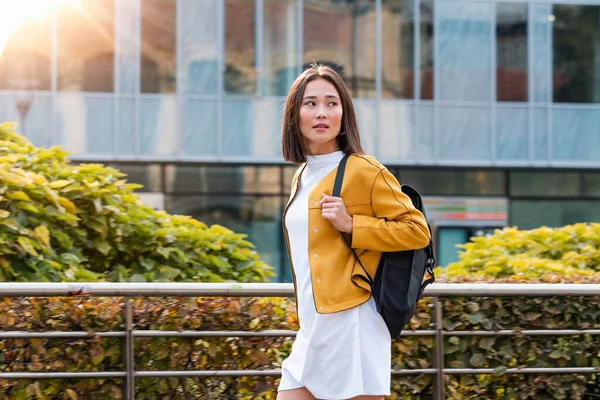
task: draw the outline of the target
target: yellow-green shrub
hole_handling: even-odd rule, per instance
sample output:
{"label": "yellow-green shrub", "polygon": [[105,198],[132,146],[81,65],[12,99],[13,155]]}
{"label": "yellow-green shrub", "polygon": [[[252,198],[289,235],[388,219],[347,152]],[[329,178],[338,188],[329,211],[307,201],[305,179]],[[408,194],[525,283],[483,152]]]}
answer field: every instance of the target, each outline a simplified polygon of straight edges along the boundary
{"label": "yellow-green shrub", "polygon": [[244,235],[235,233],[219,225],[209,226],[188,217],[171,215],[143,205],[133,191],[141,185],[128,184],[119,171],[96,164],[71,165],[66,153],[58,148],[36,148],[26,139],[16,133],[11,124],[0,124],[0,281],[95,281],[99,280],[122,281],[214,281],[231,280],[244,282],[265,281],[272,275],[271,268],[263,263]]}
{"label": "yellow-green shrub", "polygon": [[497,230],[494,234],[487,237],[476,237],[466,244],[458,246],[464,250],[459,255],[459,261],[437,270],[440,275],[450,278],[461,276],[476,276],[503,277],[517,275],[528,277],[538,277],[546,273],[554,273],[563,275],[576,274],[593,274],[600,269],[600,223],[580,223],[557,228],[543,227],[531,230],[519,230],[515,228],[508,228]]}

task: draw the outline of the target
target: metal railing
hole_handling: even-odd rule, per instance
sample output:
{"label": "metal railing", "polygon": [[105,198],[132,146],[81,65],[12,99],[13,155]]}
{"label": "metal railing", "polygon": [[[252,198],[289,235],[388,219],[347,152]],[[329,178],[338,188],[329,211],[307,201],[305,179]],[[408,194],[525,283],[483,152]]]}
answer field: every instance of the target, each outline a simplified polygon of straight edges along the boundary
{"label": "metal railing", "polygon": [[[134,370],[134,339],[142,337],[293,337],[297,332],[288,330],[271,330],[258,332],[242,331],[181,331],[135,330],[133,323],[133,305],[129,297],[294,297],[293,284],[248,284],[230,283],[224,284],[202,283],[0,283],[0,297],[66,297],[75,296],[124,297],[124,331],[91,332],[70,332],[48,331],[44,332],[0,331],[0,339],[59,338],[125,337],[124,372],[0,372],[0,379],[54,379],[77,378],[124,378],[125,400],[135,399],[135,378],[204,377],[281,376],[280,370],[275,370],[145,371]],[[444,399],[444,374],[491,374],[495,371],[490,368],[444,368],[443,336],[508,336],[512,335],[539,336],[600,335],[600,329],[576,330],[549,330],[451,331],[444,331],[442,305],[437,297],[501,297],[600,296],[600,284],[448,284],[439,283],[427,287],[424,296],[431,299],[432,317],[431,330],[404,331],[401,336],[429,336],[434,338],[434,344],[432,368],[397,370],[392,370],[391,375],[433,375],[434,399]],[[588,367],[559,368],[507,368],[504,374],[585,374],[600,373],[600,368]]]}

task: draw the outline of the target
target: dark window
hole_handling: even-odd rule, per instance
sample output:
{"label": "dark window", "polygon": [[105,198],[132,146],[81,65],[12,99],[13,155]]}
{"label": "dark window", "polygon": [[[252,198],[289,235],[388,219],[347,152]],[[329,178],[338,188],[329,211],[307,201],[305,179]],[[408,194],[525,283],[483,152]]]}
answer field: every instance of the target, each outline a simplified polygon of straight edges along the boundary
{"label": "dark window", "polygon": [[11,90],[50,90],[51,48],[51,13],[47,10],[38,18],[33,18],[22,21],[12,29],[2,50],[0,42],[0,89]]}
{"label": "dark window", "polygon": [[405,99],[414,98],[414,24],[413,1],[406,0],[392,1],[383,1],[382,12],[382,94],[383,98],[401,98]]}
{"label": "dark window", "polygon": [[296,0],[263,0],[263,63],[261,79],[263,83],[262,94],[267,95],[285,96],[298,73],[297,30],[297,9]]}
{"label": "dark window", "polygon": [[600,7],[596,6],[566,5],[553,5],[553,15],[549,16],[553,22],[553,70],[554,102],[595,103],[600,103]]}
{"label": "dark window", "polygon": [[401,184],[407,184],[412,186],[419,191],[421,195],[444,195],[467,196],[501,196],[505,195],[504,182],[504,173],[499,171],[475,170],[410,170],[399,167],[399,180]]}
{"label": "dark window", "polygon": [[176,2],[169,0],[142,0],[141,7],[141,40],[142,44],[141,57],[141,93],[175,93],[176,35]]}
{"label": "dark window", "polygon": [[420,3],[420,59],[421,99],[430,100],[434,98],[434,0],[422,0]]}
{"label": "dark window", "polygon": [[114,7],[114,0],[88,0],[77,5],[66,3],[57,8],[58,47],[57,51],[58,65],[58,89],[65,91],[113,92],[114,88]]}
{"label": "dark window", "polygon": [[521,229],[533,229],[541,226],[558,227],[570,224],[586,222],[600,222],[600,200],[512,200],[510,203],[510,225],[518,226]]}
{"label": "dark window", "polygon": [[225,0],[225,91],[229,93],[242,94],[254,94],[256,90],[255,33],[255,0]]}
{"label": "dark window", "polygon": [[497,3],[496,24],[497,96],[497,101],[528,101],[528,79],[527,72],[528,68],[527,35],[527,23],[528,19],[527,4],[513,3]]}
{"label": "dark window", "polygon": [[375,47],[376,10],[374,0],[359,0],[351,2],[335,0],[304,0],[303,29],[303,62],[305,67],[314,61],[331,66],[340,74],[351,89],[354,97],[375,98]]}

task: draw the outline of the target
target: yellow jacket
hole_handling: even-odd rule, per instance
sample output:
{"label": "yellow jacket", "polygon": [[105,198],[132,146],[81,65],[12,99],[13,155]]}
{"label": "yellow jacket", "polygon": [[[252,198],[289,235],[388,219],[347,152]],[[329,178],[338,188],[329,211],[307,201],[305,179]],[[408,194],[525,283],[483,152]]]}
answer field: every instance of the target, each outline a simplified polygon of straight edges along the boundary
{"label": "yellow jacket", "polygon": [[[429,242],[430,234],[425,218],[412,204],[408,196],[401,192],[400,185],[394,176],[372,156],[353,155],[348,159],[340,196],[353,220],[353,228],[351,236],[347,236],[370,276],[374,278],[382,253],[386,252],[424,248]],[[321,215],[320,202],[322,194],[331,195],[337,171],[337,167],[314,187],[309,196],[308,251],[313,291],[316,311],[324,314],[337,312],[351,308],[366,302],[370,296],[370,287],[360,276],[367,277],[338,230]],[[292,182],[291,195],[283,215],[283,222],[288,208],[296,195],[300,178],[306,164],[298,168]],[[294,287],[297,296],[296,279],[290,250],[288,233],[284,223],[283,227],[294,280]]]}

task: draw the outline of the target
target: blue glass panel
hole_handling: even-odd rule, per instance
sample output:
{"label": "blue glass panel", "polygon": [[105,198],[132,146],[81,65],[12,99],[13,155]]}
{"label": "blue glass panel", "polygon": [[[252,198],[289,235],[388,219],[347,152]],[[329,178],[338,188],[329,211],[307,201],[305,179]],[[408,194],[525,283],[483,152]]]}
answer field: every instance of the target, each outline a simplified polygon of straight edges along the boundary
{"label": "blue glass panel", "polygon": [[36,146],[45,147],[49,147],[53,145],[52,112],[52,99],[48,96],[41,97],[36,95],[33,100],[23,127],[23,132]]}
{"label": "blue glass panel", "polygon": [[528,117],[527,109],[523,108],[505,108],[503,107],[496,110],[497,120],[496,118],[497,126],[496,136],[497,138],[497,158],[501,160],[527,160],[529,156]]}
{"label": "blue glass panel", "polygon": [[491,100],[491,80],[492,76],[491,59],[492,38],[491,34],[492,24],[492,3],[471,3],[452,1],[444,1],[437,4],[439,11],[439,26],[437,30],[439,50],[440,98],[444,100],[455,100],[486,101]]}
{"label": "blue glass panel", "polygon": [[[19,114],[17,110],[14,98],[10,96],[0,96],[0,121],[5,122],[19,122],[20,118],[19,119]],[[21,130],[21,127],[17,127],[17,130],[20,134]]]}
{"label": "blue glass panel", "polygon": [[161,96],[161,99],[149,98],[144,98],[140,100],[140,144],[141,154],[145,155],[166,156],[172,156],[176,154],[178,145],[177,106],[175,96]]}
{"label": "blue glass panel", "polygon": [[254,109],[252,143],[252,155],[259,157],[276,157],[281,155],[281,139],[280,135],[282,114],[284,102],[274,99],[261,99],[254,102]]}
{"label": "blue glass panel", "polygon": [[86,111],[86,118],[85,118],[87,138],[86,143],[86,154],[110,154],[114,153],[114,140],[115,136],[114,121],[114,107],[113,105],[114,99],[110,98],[91,98],[89,97],[85,99]]}
{"label": "blue glass panel", "polygon": [[[0,97],[0,123],[9,122],[15,122],[19,124],[15,128],[18,133],[27,137],[34,145],[42,147],[48,147],[53,145],[53,134],[51,121],[52,117],[52,102],[49,96],[34,95],[34,92],[23,92],[22,95],[18,93]],[[28,103],[29,107],[27,112],[24,116],[23,126],[21,126],[21,117],[17,107],[17,103],[25,104]]]}
{"label": "blue glass panel", "polygon": [[395,102],[385,102],[380,105],[380,124],[379,128],[380,136],[378,139],[378,156],[386,160],[393,160],[414,159],[418,138],[415,129],[415,119],[414,106],[411,104]]}
{"label": "blue glass panel", "polygon": [[254,111],[253,102],[249,101],[223,101],[223,108],[222,122],[223,126],[223,134],[222,155],[252,155],[253,133],[253,127],[255,115]]}
{"label": "blue glass panel", "polygon": [[450,107],[441,107],[439,111],[438,158],[446,160],[486,160],[491,159],[490,116],[490,111],[486,108]]}
{"label": "blue glass panel", "polygon": [[136,155],[137,149],[137,142],[135,129],[136,125],[136,120],[135,99],[129,99],[121,98],[119,101],[119,124],[118,147],[118,154]]}
{"label": "blue glass panel", "polygon": [[533,114],[534,138],[534,159],[539,160],[546,160],[548,156],[547,151],[548,146],[547,111],[546,109],[534,109]]}
{"label": "blue glass panel", "polygon": [[363,102],[354,100],[354,105],[358,123],[362,147],[367,154],[375,155],[377,149],[376,144],[378,140],[376,128],[377,117],[376,106],[369,102]]}
{"label": "blue glass panel", "polygon": [[217,149],[218,132],[217,125],[217,106],[216,101],[187,100],[184,111],[184,122],[182,142],[181,153],[185,155],[217,155]]}
{"label": "blue glass panel", "polygon": [[550,26],[551,5],[539,5],[534,5],[532,20],[533,18],[533,47],[532,51],[533,87],[533,98],[535,102],[546,102],[550,100],[550,96],[548,92],[550,87],[549,80],[551,68],[551,58],[550,53],[551,33]]}
{"label": "blue glass panel", "polygon": [[600,110],[596,109],[569,109],[555,108],[552,112],[553,117],[552,138],[553,158],[556,160],[563,160],[574,161],[574,160],[599,162],[600,157]]}
{"label": "blue glass panel", "polygon": [[433,161],[435,158],[434,127],[434,110],[432,106],[419,105],[419,131],[415,133],[419,143],[418,151],[419,153],[419,159],[425,161]]}
{"label": "blue glass panel", "polygon": [[181,41],[182,45],[181,64],[179,68],[180,80],[184,92],[198,94],[217,94],[217,62],[219,49],[218,40],[218,2],[211,0],[182,0],[182,8],[181,23],[183,24]]}
{"label": "blue glass panel", "polygon": [[109,155],[114,153],[115,135],[114,98],[86,96],[81,94],[64,92],[55,95],[55,118],[56,135],[58,144],[64,145],[65,149],[77,155]]}

